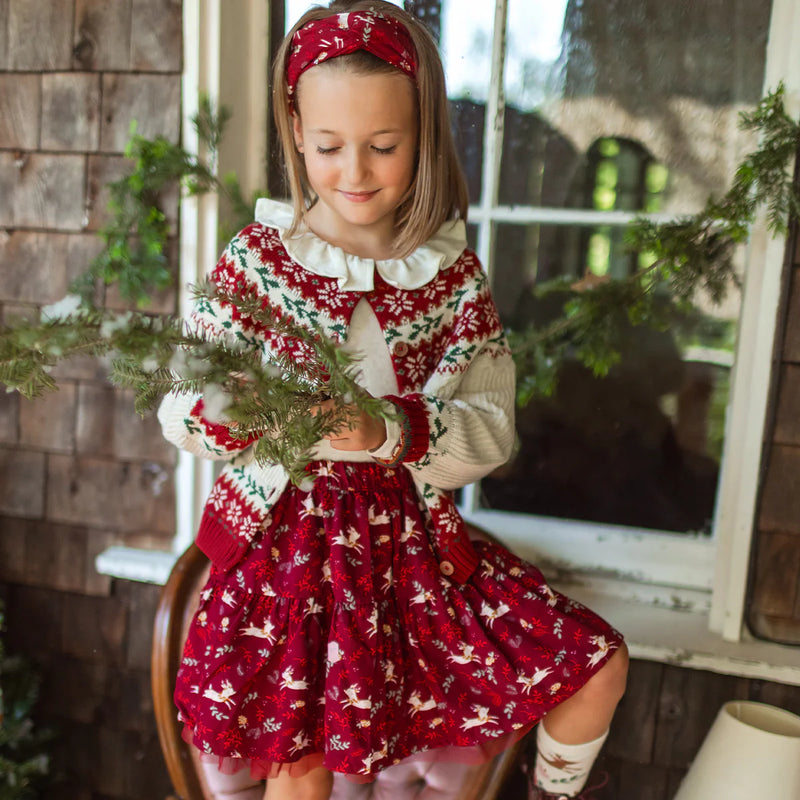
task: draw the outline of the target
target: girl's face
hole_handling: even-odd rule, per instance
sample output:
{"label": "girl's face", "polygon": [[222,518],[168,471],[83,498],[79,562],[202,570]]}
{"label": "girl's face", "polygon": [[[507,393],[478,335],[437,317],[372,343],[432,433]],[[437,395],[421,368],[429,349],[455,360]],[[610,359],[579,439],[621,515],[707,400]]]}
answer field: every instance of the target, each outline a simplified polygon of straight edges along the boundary
{"label": "girl's face", "polygon": [[363,257],[384,258],[393,240],[395,212],[411,184],[415,169],[418,132],[415,89],[410,80],[401,73],[360,74],[334,68],[312,68],[301,76],[298,89],[298,113],[293,118],[295,142],[304,159],[309,182],[319,200],[308,213],[308,222],[314,232],[327,240]]}

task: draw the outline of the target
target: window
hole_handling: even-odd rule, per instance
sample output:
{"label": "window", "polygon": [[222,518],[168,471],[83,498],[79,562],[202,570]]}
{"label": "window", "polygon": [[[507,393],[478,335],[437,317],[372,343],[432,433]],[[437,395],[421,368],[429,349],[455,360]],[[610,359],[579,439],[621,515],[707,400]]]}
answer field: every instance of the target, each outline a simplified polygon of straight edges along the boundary
{"label": "window", "polygon": [[[710,2],[644,3],[634,0],[592,3],[510,0],[467,13],[466,0],[442,0],[441,38],[456,131],[465,159],[471,194],[471,239],[486,266],[504,322],[514,329],[546,321],[561,310],[556,298],[538,299],[533,290],[552,278],[580,278],[585,272],[620,277],[648,263],[648,253],[628,254],[622,246],[623,227],[639,212],[663,219],[700,210],[709,194],[723,192],[740,158],[756,144],[737,128],[738,113],[757,102],[766,88],[775,88],[765,75],[769,21],[784,13],[779,4],[750,0],[733,11]],[[536,401],[519,411],[520,451],[515,461],[465,494],[466,513],[516,547],[556,567],[709,591],[715,585],[715,559],[732,527],[750,530],[752,506],[745,508],[742,491],[754,501],[757,480],[743,487],[725,467],[754,425],[735,426],[736,395],[730,380],[742,309],[735,293],[721,308],[699,301],[694,315],[668,331],[633,329],[621,364],[605,379],[596,379],[576,363],[564,364],[555,397]],[[759,281],[759,255],[751,250],[747,268],[748,290]]]}

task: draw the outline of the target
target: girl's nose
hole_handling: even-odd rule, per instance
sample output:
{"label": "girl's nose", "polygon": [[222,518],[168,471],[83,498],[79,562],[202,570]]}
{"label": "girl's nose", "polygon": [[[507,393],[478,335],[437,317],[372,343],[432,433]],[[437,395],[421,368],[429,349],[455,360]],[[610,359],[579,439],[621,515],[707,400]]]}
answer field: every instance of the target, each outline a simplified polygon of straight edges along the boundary
{"label": "girl's nose", "polygon": [[362,151],[354,148],[350,153],[347,163],[347,177],[351,184],[356,185],[360,183],[364,178],[367,171],[366,158]]}

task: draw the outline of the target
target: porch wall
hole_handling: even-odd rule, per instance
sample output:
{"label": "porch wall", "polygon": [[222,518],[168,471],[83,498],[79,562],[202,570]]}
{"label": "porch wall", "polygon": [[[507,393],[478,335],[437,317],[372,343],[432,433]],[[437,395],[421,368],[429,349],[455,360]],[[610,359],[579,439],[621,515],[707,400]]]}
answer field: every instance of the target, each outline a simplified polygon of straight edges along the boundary
{"label": "porch wall", "polygon": [[[165,797],[169,787],[155,731],[149,685],[149,647],[158,587],[113,581],[95,572],[94,557],[110,545],[166,546],[174,533],[173,450],[164,442],[154,418],[142,420],[133,412],[132,397],[109,386],[102,363],[82,358],[57,367],[58,392],[30,401],[0,391],[0,596],[6,601],[7,649],[30,657],[44,680],[37,714],[55,730],[54,769],[66,779],[55,796],[70,800]],[[181,3],[170,0],[0,0],[0,318],[8,320],[64,297],[70,280],[84,271],[102,245],[96,233],[106,220],[106,184],[122,173],[124,148],[134,118],[143,136],[164,135],[177,142],[180,134],[181,48]],[[156,310],[175,311],[173,292],[156,298]],[[113,290],[99,300],[116,309],[126,306]]]}

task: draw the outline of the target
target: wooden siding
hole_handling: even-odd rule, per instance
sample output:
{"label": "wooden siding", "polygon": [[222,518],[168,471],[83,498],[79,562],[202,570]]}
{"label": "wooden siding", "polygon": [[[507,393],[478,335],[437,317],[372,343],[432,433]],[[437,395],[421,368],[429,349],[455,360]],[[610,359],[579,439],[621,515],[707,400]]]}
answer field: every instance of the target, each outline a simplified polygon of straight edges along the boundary
{"label": "wooden siding", "polygon": [[786,292],[780,327],[782,335],[777,345],[774,366],[776,373],[773,392],[773,413],[765,435],[765,473],[761,490],[752,573],[752,587],[748,616],[750,627],[757,636],[789,644],[800,644],[800,233],[794,224],[792,233],[789,257],[787,261]]}
{"label": "wooden siding", "polygon": [[[131,395],[109,385],[102,361],[85,358],[62,363],[54,371],[60,391],[32,401],[0,391],[0,595],[7,602],[8,648],[32,659],[44,682],[37,715],[56,732],[52,753],[60,784],[49,797],[66,800],[134,800],[166,797],[171,789],[162,761],[151,707],[149,661],[152,621],[160,587],[114,581],[95,572],[95,556],[113,544],[167,548],[174,532],[173,450],[164,442],[153,414],[143,419],[134,413]],[[144,136],[164,135],[177,142],[180,132],[181,51],[181,4],[172,0],[0,0],[0,275],[0,319],[9,319],[64,297],[70,281],[85,270],[102,245],[97,232],[106,220],[107,184],[127,168],[122,154],[133,119]],[[164,292],[152,302],[155,311],[175,312],[175,292]],[[97,298],[116,310],[127,306],[111,288]],[[177,232],[177,193],[165,209]]]}

